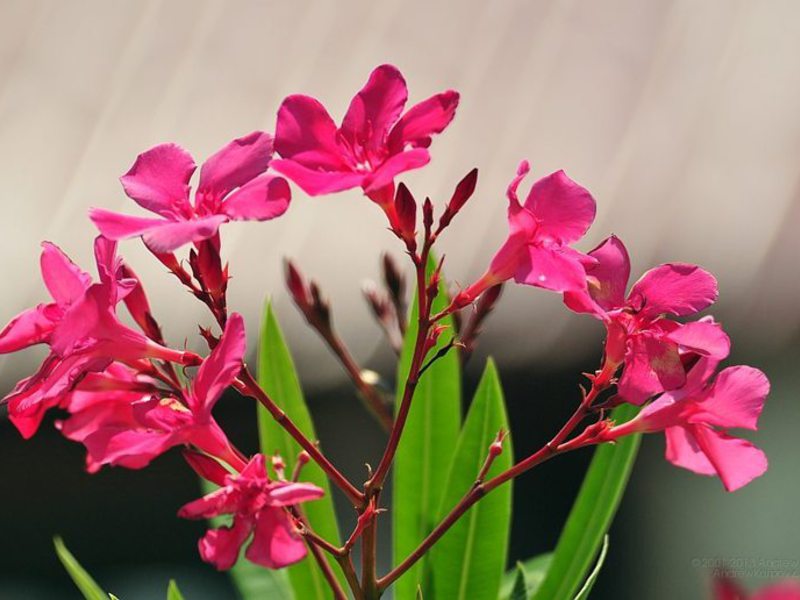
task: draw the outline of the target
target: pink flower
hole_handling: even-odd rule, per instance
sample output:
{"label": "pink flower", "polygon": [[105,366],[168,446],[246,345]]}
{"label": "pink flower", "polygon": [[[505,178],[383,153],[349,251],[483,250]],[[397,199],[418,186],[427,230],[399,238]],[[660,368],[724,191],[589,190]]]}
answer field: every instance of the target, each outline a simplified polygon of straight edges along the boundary
{"label": "pink flower", "polygon": [[319,498],[323,496],[323,490],[313,484],[270,481],[267,475],[264,455],[255,455],[239,474],[226,476],[221,488],[182,507],[179,512],[179,517],[191,519],[207,519],[221,515],[233,515],[232,525],[208,531],[198,544],[202,559],[220,570],[230,569],[237,560],[242,546],[252,534],[252,539],[245,553],[246,558],[254,563],[273,569],[284,567],[303,559],[307,552],[304,542],[296,532],[284,507]]}
{"label": "pink flower", "polygon": [[229,318],[219,343],[203,362],[191,386],[183,390],[180,397],[153,390],[144,393],[133,391],[118,398],[98,393],[95,401],[81,402],[74,398],[68,409],[73,414],[63,424],[62,429],[67,437],[83,442],[89,453],[90,471],[106,464],[116,465],[134,469],[143,468],[155,458],[174,446],[191,445],[236,467],[241,467],[244,463],[231,446],[222,430],[211,415],[212,409],[226,388],[230,386],[240,371],[246,347],[244,323],[240,314],[232,313]]}
{"label": "pink flower", "polygon": [[561,170],[534,182],[523,206],[520,202],[517,193],[518,186],[530,170],[528,162],[523,160],[507,190],[508,204],[509,237],[492,259],[489,269],[480,279],[458,295],[454,302],[457,307],[466,306],[491,286],[513,278],[516,282],[555,291],[583,290],[586,286],[585,265],[594,263],[593,259],[568,246],[579,240],[586,232],[594,219],[596,210],[595,201],[587,190],[573,181]]}
{"label": "pink flower", "polygon": [[95,208],[90,211],[90,218],[105,237],[114,240],[142,236],[147,246],[157,253],[170,252],[189,242],[198,242],[215,236],[220,225],[231,220],[268,220],[279,216],[286,211],[290,202],[290,189],[285,179],[265,173],[272,156],[272,137],[262,132],[254,132],[231,142],[209,158],[202,166],[194,203],[190,202],[190,180],[196,168],[193,158],[182,148],[174,144],[161,144],[141,154],[128,172],[120,179],[126,194],[144,208],[158,214],[160,218],[135,217]]}
{"label": "pink flower", "polygon": [[319,101],[305,95],[293,95],[286,98],[279,108],[276,128],[275,147],[282,159],[273,161],[273,168],[290,178],[307,193],[313,196],[359,187],[386,209],[391,205],[393,180],[400,173],[425,166],[431,160],[428,151],[432,136],[442,132],[453,119],[459,100],[458,92],[449,90],[433,96],[413,106],[401,116],[408,97],[406,82],[397,67],[382,64],[372,72],[366,84],[352,100],[340,127],[336,127],[331,117]]}
{"label": "pink flower", "polygon": [[714,600],[800,600],[800,581],[793,579],[788,579],[767,586],[759,590],[753,594],[749,594],[737,583],[731,579],[722,577],[714,580]]}
{"label": "pink flower", "polygon": [[101,371],[115,360],[134,361],[144,358],[160,359],[194,365],[200,358],[191,353],[172,350],[149,339],[142,334],[122,324],[116,317],[116,305],[134,289],[138,282],[125,277],[122,262],[116,258],[116,244],[100,236],[95,241],[95,254],[100,282],[92,283],[89,275],[80,269],[55,245],[44,242],[41,258],[42,277],[53,299],[51,303],[41,304],[18,315],[0,333],[0,353],[13,352],[35,344],[44,343],[50,347],[50,353],[34,375],[19,382],[15,389],[1,401],[8,404],[10,418],[26,439],[35,433],[46,410],[60,404],[68,392],[89,373]]}
{"label": "pink flower", "polygon": [[663,394],[645,408],[633,419],[607,431],[605,437],[612,440],[631,433],[664,431],[667,440],[666,457],[668,461],[699,474],[718,476],[728,492],[738,489],[766,471],[768,464],[764,453],[748,441],[730,436],[727,431],[732,428],[757,429],[757,423],[770,387],[768,379],[760,370],[745,365],[725,368],[712,380],[718,361],[703,356],[691,369],[682,388]]}
{"label": "pink flower", "polygon": [[721,360],[729,354],[730,340],[719,325],[709,318],[682,325],[664,316],[688,316],[710,306],[718,296],[717,283],[713,275],[695,265],[680,263],[663,264],[647,272],[634,284],[626,298],[625,293],[630,273],[630,260],[624,244],[616,236],[611,236],[588,254],[595,260],[585,266],[588,289],[568,292],[564,296],[565,304],[574,311],[592,314],[604,322],[608,331],[606,358],[614,366],[624,361],[625,367],[618,386],[619,395],[627,402],[640,404],[653,394],[678,388],[685,383],[686,373],[680,354],[687,351]]}

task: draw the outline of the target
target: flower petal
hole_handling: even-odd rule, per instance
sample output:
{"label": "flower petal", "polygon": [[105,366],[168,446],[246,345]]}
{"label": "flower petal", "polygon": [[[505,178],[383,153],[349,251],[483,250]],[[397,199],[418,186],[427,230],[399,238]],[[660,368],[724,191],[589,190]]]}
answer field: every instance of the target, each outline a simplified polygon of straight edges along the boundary
{"label": "flower petal", "polygon": [[286,506],[317,499],[322,497],[325,493],[322,489],[315,485],[307,483],[292,483],[276,482],[269,491],[270,503],[275,506]]}
{"label": "flower petal", "polygon": [[406,82],[398,69],[391,65],[381,65],[372,71],[366,84],[352,99],[340,129],[340,135],[353,147],[364,147],[369,152],[375,152],[384,145],[389,128],[398,120],[408,96]]}
{"label": "flower petal", "polygon": [[363,186],[366,193],[370,193],[381,189],[393,183],[394,178],[399,174],[407,171],[423,167],[430,161],[430,156],[427,150],[423,148],[416,148],[402,152],[391,157],[383,163],[369,175],[364,180]]}
{"label": "flower petal", "polygon": [[562,171],[557,171],[537,181],[532,187],[524,205],[536,218],[539,224],[539,237],[556,240],[562,243],[573,243],[584,235],[595,218],[596,208],[595,201],[587,190],[572,180]]}
{"label": "flower petal", "polygon": [[736,438],[702,425],[692,425],[691,430],[697,443],[713,467],[727,491],[732,492],[744,486],[757,477],[765,473],[768,467],[768,462],[765,453],[747,440]]}
{"label": "flower petal", "polygon": [[702,451],[691,429],[681,426],[676,426],[665,429],[666,443],[666,459],[673,464],[701,475],[715,475],[717,471]]}
{"label": "flower petal", "polygon": [[265,221],[282,215],[288,208],[291,198],[291,192],[288,182],[283,178],[269,174],[265,174],[252,180],[229,196],[222,205],[221,211],[233,220],[250,220]]}
{"label": "flower petal", "polygon": [[598,304],[606,310],[611,310],[621,307],[625,304],[625,292],[630,273],[630,260],[626,248],[619,238],[613,235],[587,254],[597,260],[595,264],[587,267],[586,272],[590,279],[589,288],[591,295]]}
{"label": "flower petal", "polygon": [[89,214],[90,219],[104,237],[116,241],[140,236],[154,229],[173,222],[169,220],[131,216],[97,208],[91,208]]}
{"label": "flower petal", "polygon": [[193,412],[209,414],[214,404],[226,388],[230,385],[241,370],[243,357],[246,350],[246,343],[244,321],[239,313],[231,313],[219,342],[212,352],[204,361],[200,367],[195,379],[190,401]]}
{"label": "flower petal", "polygon": [[265,171],[269,164],[273,150],[273,137],[264,132],[256,131],[243,137],[233,140],[209,158],[201,167],[198,189],[198,198],[210,193],[218,199],[223,197],[236,188],[243,186]]}
{"label": "flower petal", "polygon": [[545,248],[534,245],[528,245],[523,251],[522,261],[517,270],[514,277],[517,282],[559,292],[585,289],[586,283],[585,272],[579,257],[579,253],[567,247],[557,248]]}
{"label": "flower petal", "polygon": [[337,128],[327,111],[316,99],[302,95],[293,95],[284,99],[278,111],[274,145],[275,149],[283,158],[292,160],[311,169],[327,171],[337,171],[350,169],[336,140]]}
{"label": "flower petal", "polygon": [[293,160],[283,159],[276,159],[271,162],[271,167],[276,171],[284,175],[300,187],[303,191],[312,196],[322,195],[362,186],[366,175],[348,169],[327,171],[313,169]]}
{"label": "flower petal", "polygon": [[717,282],[713,275],[696,265],[683,263],[667,263],[646,272],[633,286],[629,295],[629,303],[644,314],[653,316],[664,313],[680,316],[691,315],[711,305],[718,298],[718,289]]}
{"label": "flower petal", "polygon": [[180,215],[187,216],[192,213],[188,198],[189,194],[189,182],[196,166],[190,154],[178,145],[169,143],[159,145],[139,155],[130,170],[120,178],[121,182],[126,194],[141,206],[168,218]]}
{"label": "flower petal", "polygon": [[411,107],[399,120],[392,129],[388,137],[389,152],[394,153],[399,152],[408,145],[426,147],[430,144],[430,139],[432,135],[441,133],[453,119],[459,102],[459,94],[453,90],[449,90],[437,94]]}
{"label": "flower petal", "polygon": [[662,340],[653,335],[639,334],[629,338],[624,367],[618,386],[619,395],[627,402],[640,405],[651,396],[659,392],[680,387],[685,381],[685,374],[676,345]]}
{"label": "flower petal", "polygon": [[228,570],[236,563],[241,547],[251,533],[252,525],[251,520],[237,515],[230,527],[223,527],[209,530],[198,543],[199,552],[203,560],[213,565],[219,570]]}
{"label": "flower petal", "polygon": [[304,542],[294,531],[284,509],[266,507],[260,511],[256,521],[253,540],[245,552],[246,559],[268,568],[277,569],[295,563],[306,556],[307,550]]}
{"label": "flower petal", "polygon": [[730,339],[719,323],[705,319],[684,324],[668,334],[667,338],[681,346],[705,356],[709,356],[721,360],[727,357],[730,351],[731,344]]}
{"label": "flower petal", "polygon": [[58,309],[55,305],[39,305],[39,306],[26,310],[14,317],[0,332],[0,354],[14,352],[32,345],[44,342],[48,339],[55,326],[48,314],[57,313]]}
{"label": "flower petal", "polygon": [[757,429],[757,422],[770,389],[770,384],[765,374],[758,369],[747,366],[736,366],[724,369],[718,374],[713,384],[709,389],[705,398],[696,405],[697,411],[691,416],[691,421],[697,423],[706,423],[723,428],[744,428],[753,430]]}
{"label": "flower petal", "polygon": [[69,304],[80,298],[91,283],[91,276],[75,265],[59,247],[49,242],[42,242],[42,253],[40,257],[40,266],[43,279],[46,286],[53,299],[59,304]]}
{"label": "flower petal", "polygon": [[179,221],[171,223],[167,222],[157,227],[144,232],[143,239],[146,245],[152,250],[159,253],[171,252],[188,243],[201,241],[210,238],[216,234],[220,225],[229,219],[224,215],[213,215],[213,216],[185,221]]}

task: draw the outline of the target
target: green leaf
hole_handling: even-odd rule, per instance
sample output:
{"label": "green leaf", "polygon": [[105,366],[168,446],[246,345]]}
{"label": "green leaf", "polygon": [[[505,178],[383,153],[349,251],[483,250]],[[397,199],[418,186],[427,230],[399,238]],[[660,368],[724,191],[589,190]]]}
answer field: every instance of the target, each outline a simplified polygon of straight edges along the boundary
{"label": "green leaf", "polygon": [[[475,505],[452,527],[432,549],[429,560],[435,598],[452,600],[496,600],[505,568],[511,521],[512,487],[510,482],[495,490]],[[458,440],[451,468],[443,488],[445,492],[437,514],[439,522],[471,488],[486,458],[489,447],[500,429],[509,430],[502,388],[494,362],[489,360],[477,389]],[[503,451],[495,460],[486,478],[496,475],[512,466],[513,454],[510,439],[506,438]]]}
{"label": "green leaf", "polygon": [[109,600],[109,596],[95,581],[80,564],[67,548],[61,537],[54,537],[54,546],[59,559],[65,568],[75,584],[86,600]]}
{"label": "green leaf", "polygon": [[[228,572],[243,600],[260,600],[264,598],[279,600],[294,600],[286,569],[278,570],[267,569],[248,561],[244,555],[246,547],[242,547],[238,560]],[[231,518],[227,516],[219,516],[209,520],[212,527],[220,527],[230,525]],[[216,485],[201,478],[201,486],[203,494],[208,494],[218,489]]]}
{"label": "green leaf", "polygon": [[528,600],[528,594],[525,571],[522,563],[518,562],[517,564],[516,575],[512,589],[508,600]]}
{"label": "green leaf", "polygon": [[[622,497],[639,448],[640,434],[624,438],[615,444],[604,444],[597,448],[578,495],[561,535],[545,580],[535,596],[535,600],[559,600],[573,597],[585,579],[593,561],[609,528]],[[623,405],[613,410],[612,417],[618,422],[627,421],[638,413],[638,408],[631,405]]]}
{"label": "green leaf", "polygon": [[516,569],[506,572],[503,579],[499,596],[500,600],[510,600],[519,570],[521,569],[525,576],[525,581],[527,593],[529,598],[537,591],[544,579],[552,559],[552,553],[546,553],[529,559],[523,562],[518,562]]}
{"label": "green leaf", "polygon": [[[292,358],[271,305],[268,301],[260,337],[258,363],[258,381],[262,388],[310,440],[316,439],[313,422],[305,401]],[[321,499],[304,504],[303,508],[313,531],[337,546],[340,539],[329,482],[321,468],[313,461],[309,461],[303,469],[301,476],[302,481],[316,484],[325,491],[325,496]],[[266,409],[258,405],[258,417],[261,451],[268,456],[278,452],[283,458],[287,466],[287,472],[291,473],[297,456],[302,449],[275,421]],[[324,600],[334,597],[316,561],[310,556],[297,564],[287,568],[289,580],[296,598],[304,600]],[[338,564],[328,559],[339,579],[344,583],[344,577]]]}
{"label": "green leaf", "polygon": [[[408,418],[394,461],[392,512],[393,522],[393,551],[395,563],[403,559],[414,550],[434,526],[444,491],[443,483],[449,469],[459,434],[461,413],[461,376],[459,359],[454,349],[435,362],[422,376],[416,388]],[[399,408],[410,367],[417,330],[418,309],[415,297],[398,369],[396,408]],[[394,598],[401,600],[414,599],[419,584],[428,596],[425,578],[427,559],[422,559],[397,580],[394,586]],[[453,319],[447,318],[440,323],[450,327],[441,334],[438,344],[428,355],[428,359],[449,342],[454,333]],[[449,302],[443,282],[433,307],[433,314],[444,309]],[[435,263],[432,257],[427,266],[428,274],[434,270]]]}
{"label": "green leaf", "polygon": [[574,599],[577,600],[587,600],[592,589],[593,588],[605,560],[609,544],[609,538],[607,534],[604,537],[600,553],[594,568],[581,589]]}
{"label": "green leaf", "polygon": [[167,594],[167,600],[184,600],[183,596],[174,580],[170,580],[168,587]]}

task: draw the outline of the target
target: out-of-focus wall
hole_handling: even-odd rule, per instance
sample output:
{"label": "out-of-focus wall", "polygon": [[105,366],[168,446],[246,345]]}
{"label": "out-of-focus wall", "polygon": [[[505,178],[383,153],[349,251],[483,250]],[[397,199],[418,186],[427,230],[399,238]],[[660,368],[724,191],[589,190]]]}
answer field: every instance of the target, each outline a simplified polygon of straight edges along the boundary
{"label": "out-of-focus wall", "polygon": [[[481,273],[506,233],[504,191],[520,159],[529,158],[537,175],[561,168],[592,191],[598,202],[598,219],[580,248],[587,250],[613,231],[627,242],[636,275],[655,263],[674,260],[698,262],[717,274],[723,296],[714,311],[734,335],[736,358],[773,366],[778,388],[765,417],[764,445],[774,459],[765,483],[727,499],[713,483],[665,468],[652,441],[626,503],[625,522],[615,573],[639,572],[626,597],[685,597],[698,588],[689,559],[723,554],[793,559],[800,527],[787,502],[798,494],[793,460],[800,417],[796,368],[800,297],[798,269],[800,217],[800,3],[792,0],[664,0],[437,2],[423,0],[346,2],[331,0],[255,1],[139,0],[0,0],[0,291],[0,322],[46,297],[35,270],[41,239],[57,242],[80,263],[90,267],[92,228],[85,215],[90,205],[142,214],[117,183],[139,152],[159,142],[176,141],[201,160],[227,141],[255,129],[273,130],[276,108],[286,94],[301,92],[320,97],[337,120],[374,65],[387,61],[399,66],[408,79],[412,103],[449,86],[463,93],[456,121],[433,142],[431,166],[404,178],[416,194],[444,202],[461,176],[474,166],[481,168],[477,194],[442,240],[448,277],[464,285]],[[281,257],[292,256],[332,299],[337,324],[361,361],[380,368],[389,357],[358,293],[363,279],[378,278],[378,255],[386,249],[403,256],[375,206],[355,192],[313,200],[295,188],[293,205],[282,219],[262,224],[230,224],[223,231],[224,251],[233,268],[229,304],[248,318],[253,333],[266,294],[274,298],[303,374],[319,392],[344,377],[291,308],[281,283]],[[598,324],[566,312],[557,296],[528,288],[509,290],[488,328],[480,353],[494,353],[505,373],[518,368],[517,384],[583,362],[600,351]],[[145,281],[156,312],[175,345],[208,317],[136,242],[126,242],[121,249]],[[39,356],[0,358],[0,393],[33,368]],[[670,595],[658,596],[651,586],[667,577],[673,580]],[[710,525],[702,510],[724,505]],[[650,540],[646,553],[629,551]]]}

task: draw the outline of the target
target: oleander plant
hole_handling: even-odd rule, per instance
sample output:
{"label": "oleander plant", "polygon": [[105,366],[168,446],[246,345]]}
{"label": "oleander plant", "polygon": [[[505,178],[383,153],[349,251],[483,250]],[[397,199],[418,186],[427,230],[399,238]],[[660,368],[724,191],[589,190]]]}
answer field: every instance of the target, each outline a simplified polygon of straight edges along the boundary
{"label": "oleander plant", "polygon": [[[57,411],[55,425],[65,438],[86,446],[86,469],[92,474],[110,466],[141,470],[164,453],[177,450],[201,480],[204,490],[178,510],[178,518],[208,521],[208,530],[197,543],[200,559],[230,573],[244,599],[374,599],[557,600],[588,598],[609,548],[607,532],[632,470],[641,434],[664,433],[669,463],[717,479],[731,493],[767,471],[765,453],[730,430],[755,429],[770,387],[766,375],[751,366],[722,366],[732,345],[722,326],[710,316],[695,316],[718,299],[717,280],[700,266],[678,262],[654,266],[630,285],[630,259],[623,241],[612,235],[586,254],[574,248],[595,220],[596,203],[590,192],[559,170],[528,184],[529,164],[524,160],[492,199],[507,208],[508,234],[477,280],[461,287],[447,280],[436,242],[454,231],[476,188],[477,168],[460,178],[447,202],[422,201],[400,179],[404,173],[429,165],[432,139],[445,131],[457,112],[460,94],[449,89],[407,108],[407,83],[397,68],[384,64],[373,71],[337,125],[319,100],[303,95],[287,96],[278,109],[274,135],[259,130],[232,141],[198,167],[191,155],[177,144],[163,143],[139,155],[121,181],[125,194],[148,213],[121,214],[97,207],[88,214],[99,233],[94,242],[96,277],[79,267],[54,243],[42,244],[41,275],[51,298],[13,318],[0,334],[0,353],[11,353],[42,343],[50,350],[37,372],[19,382],[3,399],[10,420],[26,440],[36,433],[46,412]],[[286,261],[286,284],[297,309],[338,359],[387,440],[382,455],[357,481],[345,476],[318,442],[290,354],[272,307],[267,305],[257,338],[226,299],[231,267],[225,262],[222,226],[231,221],[278,219],[289,209],[293,184],[314,198],[356,188],[366,196],[364,210],[381,209],[406,263],[383,256],[384,285],[364,288],[367,305],[398,358],[393,399],[357,362],[334,327],[331,307],[317,284],[307,279],[293,262]],[[551,399],[574,405],[574,413],[531,455],[514,455],[510,430],[524,436],[525,424],[508,422],[498,367],[488,359],[473,398],[463,401],[460,373],[505,285],[520,285],[561,295],[565,309],[595,319],[606,332],[602,355],[573,398]],[[546,461],[592,446],[594,456],[555,549],[507,569],[513,481]],[[165,338],[136,271],[119,254],[119,243],[139,238],[153,257],[175,276],[175,284],[208,308],[208,321],[199,327],[201,354],[178,348]],[[254,401],[261,453],[245,454],[214,418],[214,408],[229,388]],[[57,553],[86,598],[114,598],[95,582],[57,538]],[[355,514],[353,530],[340,530],[330,496],[335,487]],[[380,538],[391,531],[392,567],[381,572],[376,557]],[[719,598],[735,598],[736,583],[719,583]],[[259,355],[255,366],[245,364],[248,343]],[[173,581],[167,598],[183,597]]]}

